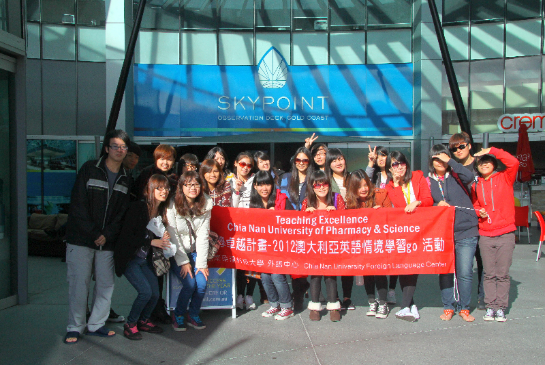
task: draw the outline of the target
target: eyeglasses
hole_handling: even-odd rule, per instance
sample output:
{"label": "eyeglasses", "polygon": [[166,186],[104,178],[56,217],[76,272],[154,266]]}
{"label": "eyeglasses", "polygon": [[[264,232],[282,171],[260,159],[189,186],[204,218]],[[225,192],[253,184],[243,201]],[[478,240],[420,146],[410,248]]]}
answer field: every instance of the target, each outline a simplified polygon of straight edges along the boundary
{"label": "eyeglasses", "polygon": [[458,150],[462,150],[466,148],[468,144],[460,144],[459,146],[450,148],[450,150],[453,154],[454,153]]}
{"label": "eyeglasses", "polygon": [[316,155],[317,156],[326,156],[326,152],[320,151],[321,152],[317,152]]}
{"label": "eyeglasses", "polygon": [[128,150],[128,147],[125,145],[120,146],[113,144],[115,145],[110,145],[109,147],[114,150],[117,151],[117,150],[126,151]]}
{"label": "eyeglasses", "polygon": [[404,163],[396,161],[397,162],[393,162],[391,165],[392,168],[401,168],[406,166],[406,163]]}
{"label": "eyeglasses", "polygon": [[319,189],[325,188],[324,189],[329,187],[329,183],[325,183],[325,182],[323,183],[317,183],[313,184],[313,188],[318,190]]}
{"label": "eyeglasses", "polygon": [[251,164],[246,163],[244,162],[240,162],[238,163],[241,168],[246,168],[246,167],[250,169],[254,166]]}
{"label": "eyeglasses", "polygon": [[184,184],[185,187],[189,189],[200,189],[201,185],[197,183],[192,183],[194,184]]}
{"label": "eyeglasses", "polygon": [[197,166],[192,164],[186,164],[185,166],[187,170],[196,170],[197,168]]}
{"label": "eyeglasses", "polygon": [[305,165],[309,163],[309,159],[302,159],[296,158],[295,161],[296,164],[305,164]]}
{"label": "eyeglasses", "polygon": [[170,188],[168,187],[156,187],[155,189],[162,192],[162,191],[166,191],[169,192],[170,190]]}

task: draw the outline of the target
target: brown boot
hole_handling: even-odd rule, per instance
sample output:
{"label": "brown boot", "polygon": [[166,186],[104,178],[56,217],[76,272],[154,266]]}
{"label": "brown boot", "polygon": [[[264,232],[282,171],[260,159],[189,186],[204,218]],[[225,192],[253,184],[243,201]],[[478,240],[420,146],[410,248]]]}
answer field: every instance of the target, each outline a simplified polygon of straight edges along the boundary
{"label": "brown boot", "polygon": [[320,321],[321,317],[319,311],[315,310],[310,310],[309,319],[312,321]]}
{"label": "brown boot", "polygon": [[331,321],[336,322],[340,321],[341,317],[340,312],[339,310],[330,310],[330,319]]}

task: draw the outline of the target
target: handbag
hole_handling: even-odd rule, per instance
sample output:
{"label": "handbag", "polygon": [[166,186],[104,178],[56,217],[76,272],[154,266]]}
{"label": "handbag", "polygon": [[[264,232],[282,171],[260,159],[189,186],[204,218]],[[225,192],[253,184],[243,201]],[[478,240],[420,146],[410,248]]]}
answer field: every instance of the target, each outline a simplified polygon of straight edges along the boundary
{"label": "handbag", "polygon": [[[208,239],[209,247],[208,251],[207,260],[210,260],[214,258],[218,251],[220,247],[219,238],[218,234],[210,230]],[[187,219],[188,218],[184,218],[185,220],[191,235],[194,240],[196,240],[196,235],[190,223]]]}
{"label": "handbag", "polygon": [[165,257],[162,249],[156,247],[152,247],[152,261],[155,272],[157,276],[161,276],[169,272],[170,266],[170,261],[166,258]]}

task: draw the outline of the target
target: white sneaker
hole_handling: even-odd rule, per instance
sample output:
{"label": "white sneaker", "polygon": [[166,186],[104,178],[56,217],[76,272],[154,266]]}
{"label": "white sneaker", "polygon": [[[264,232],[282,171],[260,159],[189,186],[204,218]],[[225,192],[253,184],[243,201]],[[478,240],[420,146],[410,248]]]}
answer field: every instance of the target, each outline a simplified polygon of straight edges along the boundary
{"label": "white sneaker", "polygon": [[239,309],[244,309],[244,299],[242,295],[238,295],[237,299],[236,300],[236,307]]}
{"label": "white sneaker", "polygon": [[395,290],[391,289],[390,289],[387,294],[387,303],[390,304],[396,304],[396,299]]}
{"label": "white sneaker", "polygon": [[373,301],[375,302],[369,303],[369,307],[367,312],[366,313],[367,316],[376,316],[378,306],[378,302],[377,301]]}
{"label": "white sneaker", "polygon": [[491,308],[487,308],[486,313],[483,317],[484,320],[487,321],[494,321],[495,319],[495,311]]}
{"label": "white sneaker", "polygon": [[249,295],[246,295],[245,298],[245,305],[247,310],[253,310],[257,309],[257,307],[255,303],[253,301],[253,297]]}
{"label": "white sneaker", "polygon": [[506,315],[505,314],[503,310],[504,309],[498,309],[495,314],[495,320],[498,322],[503,322],[507,321]]}
{"label": "white sneaker", "polygon": [[409,307],[406,307],[397,312],[395,316],[396,316],[396,318],[411,322],[417,321],[414,315]]}
{"label": "white sneaker", "polygon": [[386,319],[389,313],[389,308],[387,304],[387,303],[383,304],[379,304],[376,314],[376,318],[379,319]]}
{"label": "white sneaker", "polygon": [[411,311],[411,312],[417,321],[420,318],[418,310],[416,305],[413,304],[410,309]]}

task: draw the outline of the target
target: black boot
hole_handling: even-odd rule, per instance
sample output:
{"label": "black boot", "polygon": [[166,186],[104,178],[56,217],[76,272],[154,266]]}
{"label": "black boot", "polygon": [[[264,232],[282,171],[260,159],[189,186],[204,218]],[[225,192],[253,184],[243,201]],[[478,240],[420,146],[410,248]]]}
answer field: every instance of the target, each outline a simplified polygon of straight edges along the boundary
{"label": "black boot", "polygon": [[301,311],[305,308],[303,307],[304,301],[304,296],[310,285],[308,282],[306,277],[302,278],[292,279],[292,285],[293,291],[292,296],[294,308],[294,311]]}

